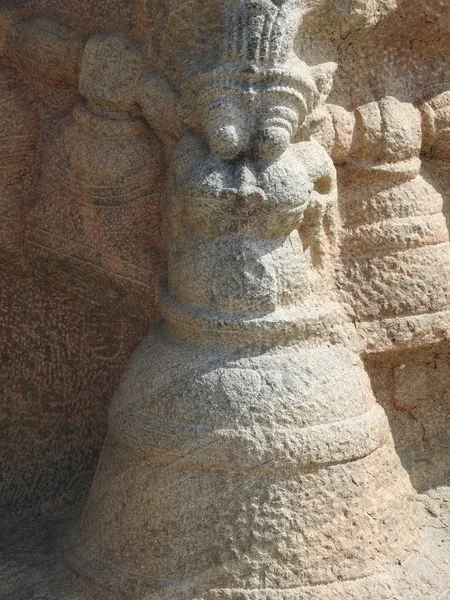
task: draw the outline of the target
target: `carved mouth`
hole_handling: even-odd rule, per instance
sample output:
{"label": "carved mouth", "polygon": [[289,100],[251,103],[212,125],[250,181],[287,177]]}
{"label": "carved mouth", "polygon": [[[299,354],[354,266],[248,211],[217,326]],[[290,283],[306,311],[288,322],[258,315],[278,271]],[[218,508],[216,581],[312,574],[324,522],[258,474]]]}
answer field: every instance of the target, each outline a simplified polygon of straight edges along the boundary
{"label": "carved mouth", "polygon": [[249,210],[254,209],[258,211],[271,212],[303,212],[308,202],[308,198],[301,199],[295,199],[298,201],[277,201],[269,198],[265,195],[243,195],[236,191],[229,191],[219,196],[184,196],[184,200],[187,206],[204,211],[209,209],[214,212],[218,210]]}
{"label": "carved mouth", "polygon": [[300,222],[307,203],[276,203],[267,199],[252,202],[249,198],[242,199],[237,195],[229,195],[213,197],[192,196],[184,197],[187,222],[199,234],[208,236],[213,235],[257,235],[265,237],[278,237],[290,234]]}

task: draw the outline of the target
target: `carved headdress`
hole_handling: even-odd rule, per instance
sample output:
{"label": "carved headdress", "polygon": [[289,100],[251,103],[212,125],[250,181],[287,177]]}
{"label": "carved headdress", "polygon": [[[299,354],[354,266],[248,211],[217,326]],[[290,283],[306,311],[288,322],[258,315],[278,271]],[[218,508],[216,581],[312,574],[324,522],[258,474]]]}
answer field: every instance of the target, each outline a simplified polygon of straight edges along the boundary
{"label": "carved headdress", "polygon": [[165,15],[159,29],[159,52],[166,66],[165,72],[182,94],[198,112],[197,122],[206,133],[212,152],[223,159],[232,159],[245,149],[249,151],[249,145],[258,146],[252,139],[258,134],[263,141],[254,153],[270,159],[283,152],[296,134],[305,117],[328,96],[336,64],[328,63],[310,67],[298,57],[295,51],[295,42],[303,17],[309,10],[310,0],[211,0],[200,3],[196,0],[162,0]]}
{"label": "carved headdress", "polygon": [[198,74],[193,81],[197,104],[201,106],[203,119],[210,131],[209,138],[217,141],[216,153],[225,158],[233,158],[248,141],[244,130],[254,104],[254,118],[264,121],[264,115],[268,116],[262,126],[267,143],[256,152],[269,158],[283,152],[306,117],[328,93],[335,66],[332,62],[312,68],[299,59],[293,47],[303,15],[308,11],[299,0],[239,0],[233,3],[222,2],[224,27],[220,59],[212,68]]}
{"label": "carved headdress", "polygon": [[[222,0],[223,19],[224,25],[220,59],[213,69],[199,74],[195,79],[197,89],[218,85],[246,85],[250,87],[262,84],[283,87],[285,91],[300,96],[309,110],[321,94],[316,84],[317,75],[319,71],[323,74],[324,66],[317,68],[308,67],[295,53],[294,44],[303,15],[308,11],[299,0],[240,0],[231,3]],[[332,72],[335,68],[328,64],[327,71]]]}
{"label": "carved headdress", "polygon": [[224,57],[226,61],[245,64],[259,64],[264,65],[284,63],[293,49],[293,41],[298,29],[302,13],[299,2],[292,2],[292,0],[279,0],[278,2],[270,0],[241,0],[236,4],[229,5],[225,9],[225,29],[227,33],[224,40]]}

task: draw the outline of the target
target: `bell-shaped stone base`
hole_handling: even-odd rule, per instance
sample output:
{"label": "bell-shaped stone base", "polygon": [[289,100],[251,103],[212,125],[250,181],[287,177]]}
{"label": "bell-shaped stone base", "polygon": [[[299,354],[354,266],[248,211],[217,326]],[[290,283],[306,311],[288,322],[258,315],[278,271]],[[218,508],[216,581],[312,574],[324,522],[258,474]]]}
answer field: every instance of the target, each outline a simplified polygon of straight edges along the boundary
{"label": "bell-shaped stone base", "polygon": [[109,431],[91,493],[76,534],[68,546],[67,559],[78,573],[132,599],[173,600],[257,599],[294,598],[296,588],[364,577],[400,561],[411,548],[414,531],[409,510],[410,484],[394,451],[386,416],[374,400],[366,374],[358,358],[341,345],[310,339],[300,345],[234,348],[210,343],[188,343],[163,328],[153,331],[131,359],[111,409]]}

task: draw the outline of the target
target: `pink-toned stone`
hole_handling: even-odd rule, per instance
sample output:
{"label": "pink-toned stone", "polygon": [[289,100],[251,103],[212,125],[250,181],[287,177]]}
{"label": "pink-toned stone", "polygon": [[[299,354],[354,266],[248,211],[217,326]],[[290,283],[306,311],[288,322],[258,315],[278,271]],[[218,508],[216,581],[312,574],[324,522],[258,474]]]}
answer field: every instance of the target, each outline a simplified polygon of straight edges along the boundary
{"label": "pink-toned stone", "polygon": [[[0,241],[2,284],[0,297],[1,379],[0,500],[5,560],[0,565],[0,595],[10,600],[219,600],[424,600],[446,600],[450,588],[449,479],[450,207],[449,10],[444,0],[282,0],[275,2],[26,0],[8,2],[0,11]],[[53,526],[74,517],[77,524]]]}

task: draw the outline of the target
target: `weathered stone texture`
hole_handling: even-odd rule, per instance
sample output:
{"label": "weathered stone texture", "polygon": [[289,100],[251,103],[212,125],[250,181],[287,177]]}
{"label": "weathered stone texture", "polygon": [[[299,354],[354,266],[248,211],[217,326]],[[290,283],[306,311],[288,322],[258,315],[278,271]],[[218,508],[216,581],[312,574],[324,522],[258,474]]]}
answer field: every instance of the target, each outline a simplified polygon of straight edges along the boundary
{"label": "weathered stone texture", "polygon": [[[121,0],[23,0],[0,6],[0,268],[5,281],[0,299],[2,353],[0,505],[8,523],[0,589],[7,599],[96,600],[339,600],[445,600],[449,594],[450,352],[450,10],[444,0]],[[35,524],[18,535],[15,519],[29,516]],[[77,513],[85,505],[74,526],[53,526]]]}

